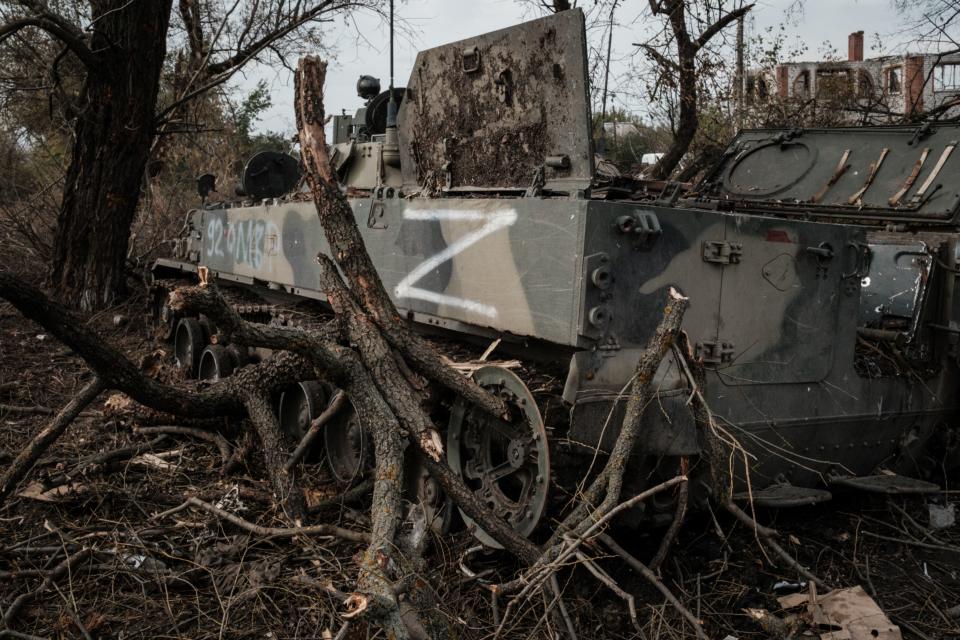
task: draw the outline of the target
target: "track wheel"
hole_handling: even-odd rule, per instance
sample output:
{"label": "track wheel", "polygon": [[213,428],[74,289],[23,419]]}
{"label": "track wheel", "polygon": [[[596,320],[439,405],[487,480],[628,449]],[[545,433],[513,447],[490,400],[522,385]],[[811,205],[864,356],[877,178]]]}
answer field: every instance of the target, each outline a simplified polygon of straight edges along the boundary
{"label": "track wheel", "polygon": [[370,469],[372,462],[372,442],[370,436],[366,433],[352,404],[349,403],[328,423],[324,432],[324,440],[328,459],[332,473],[340,482],[349,483],[363,477]]}
{"label": "track wheel", "polygon": [[445,492],[441,486],[429,473],[425,467],[410,456],[406,456],[404,487],[404,499],[412,505],[418,504],[422,507],[429,527],[438,535],[444,535],[450,531],[453,519],[455,505]]}
{"label": "track wheel", "polygon": [[[505,400],[510,408],[511,420],[498,419],[458,399],[451,412],[447,444],[449,465],[482,502],[523,536],[529,536],[535,529],[546,508],[550,478],[549,448],[543,422],[533,396],[521,380],[509,370],[492,365],[477,370],[473,376],[478,384]],[[461,511],[465,524],[475,527],[475,536],[488,547],[500,548],[499,544]]]}
{"label": "track wheel", "polygon": [[313,419],[317,418],[326,407],[330,396],[328,386],[321,382],[314,380],[301,382],[285,391],[281,396],[279,406],[278,416],[281,430],[296,442],[300,441],[308,429]]}
{"label": "track wheel", "polygon": [[191,317],[180,318],[176,326],[174,348],[177,366],[186,372],[187,377],[192,378],[196,377],[199,367],[201,354],[207,341],[207,336],[197,318]]}
{"label": "track wheel", "polygon": [[156,338],[165,342],[169,342],[174,339],[177,326],[177,320],[175,312],[171,310],[166,301],[161,300],[156,303],[154,316],[156,323]]}
{"label": "track wheel", "polygon": [[225,378],[232,374],[235,368],[235,355],[230,352],[227,347],[217,344],[210,344],[201,353],[198,370],[198,376],[199,380],[216,381]]}

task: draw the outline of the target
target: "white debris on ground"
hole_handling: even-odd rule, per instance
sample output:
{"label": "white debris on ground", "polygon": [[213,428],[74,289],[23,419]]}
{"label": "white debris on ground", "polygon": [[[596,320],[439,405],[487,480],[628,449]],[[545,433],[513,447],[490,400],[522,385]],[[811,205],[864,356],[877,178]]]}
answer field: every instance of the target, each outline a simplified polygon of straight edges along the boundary
{"label": "white debris on ground", "polygon": [[950,528],[954,526],[956,522],[955,504],[949,503],[945,506],[941,506],[934,504],[929,504],[928,507],[930,527],[934,529],[939,530]]}

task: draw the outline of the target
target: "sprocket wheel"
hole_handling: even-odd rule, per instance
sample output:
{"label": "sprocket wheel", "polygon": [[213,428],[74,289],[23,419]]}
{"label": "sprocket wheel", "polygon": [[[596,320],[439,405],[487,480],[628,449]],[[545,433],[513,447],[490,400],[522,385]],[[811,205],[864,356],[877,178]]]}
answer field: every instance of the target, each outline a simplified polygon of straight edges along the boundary
{"label": "sprocket wheel", "polygon": [[[523,382],[509,370],[494,366],[485,366],[472,375],[478,384],[505,400],[510,409],[512,419],[508,421],[496,418],[458,398],[452,410],[448,432],[448,463],[482,502],[523,536],[529,536],[535,529],[546,508],[550,476],[549,448],[542,418],[532,395]],[[499,544],[461,511],[466,525],[474,527],[476,537],[487,546],[500,548]]]}

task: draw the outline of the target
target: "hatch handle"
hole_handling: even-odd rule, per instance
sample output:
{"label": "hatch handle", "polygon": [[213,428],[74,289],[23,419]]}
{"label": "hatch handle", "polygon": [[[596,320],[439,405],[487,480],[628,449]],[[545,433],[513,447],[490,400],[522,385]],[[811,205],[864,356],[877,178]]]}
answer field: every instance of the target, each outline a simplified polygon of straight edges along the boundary
{"label": "hatch handle", "polygon": [[834,256],[834,252],[832,247],[827,243],[822,243],[815,247],[812,246],[806,247],[806,252],[816,256],[818,260],[831,260]]}
{"label": "hatch handle", "polygon": [[466,73],[472,73],[479,70],[481,61],[481,55],[479,49],[475,46],[464,49],[462,52],[462,70]]}
{"label": "hatch handle", "polygon": [[852,250],[854,258],[853,271],[841,274],[841,278],[845,280],[850,279],[861,280],[869,275],[872,258],[872,250],[868,244],[857,242],[847,242],[845,248]]}

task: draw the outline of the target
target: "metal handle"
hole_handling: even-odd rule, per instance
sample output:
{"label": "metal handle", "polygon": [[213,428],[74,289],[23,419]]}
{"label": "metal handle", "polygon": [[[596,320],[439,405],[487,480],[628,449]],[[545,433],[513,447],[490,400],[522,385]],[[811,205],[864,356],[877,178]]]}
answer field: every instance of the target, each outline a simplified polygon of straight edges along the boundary
{"label": "metal handle", "polygon": [[462,55],[462,70],[466,73],[471,73],[479,70],[480,66],[481,57],[479,49],[475,46],[463,50]]}
{"label": "metal handle", "polygon": [[822,260],[831,260],[834,256],[834,252],[832,248],[829,244],[823,243],[816,247],[806,247],[806,251],[811,254]]}

